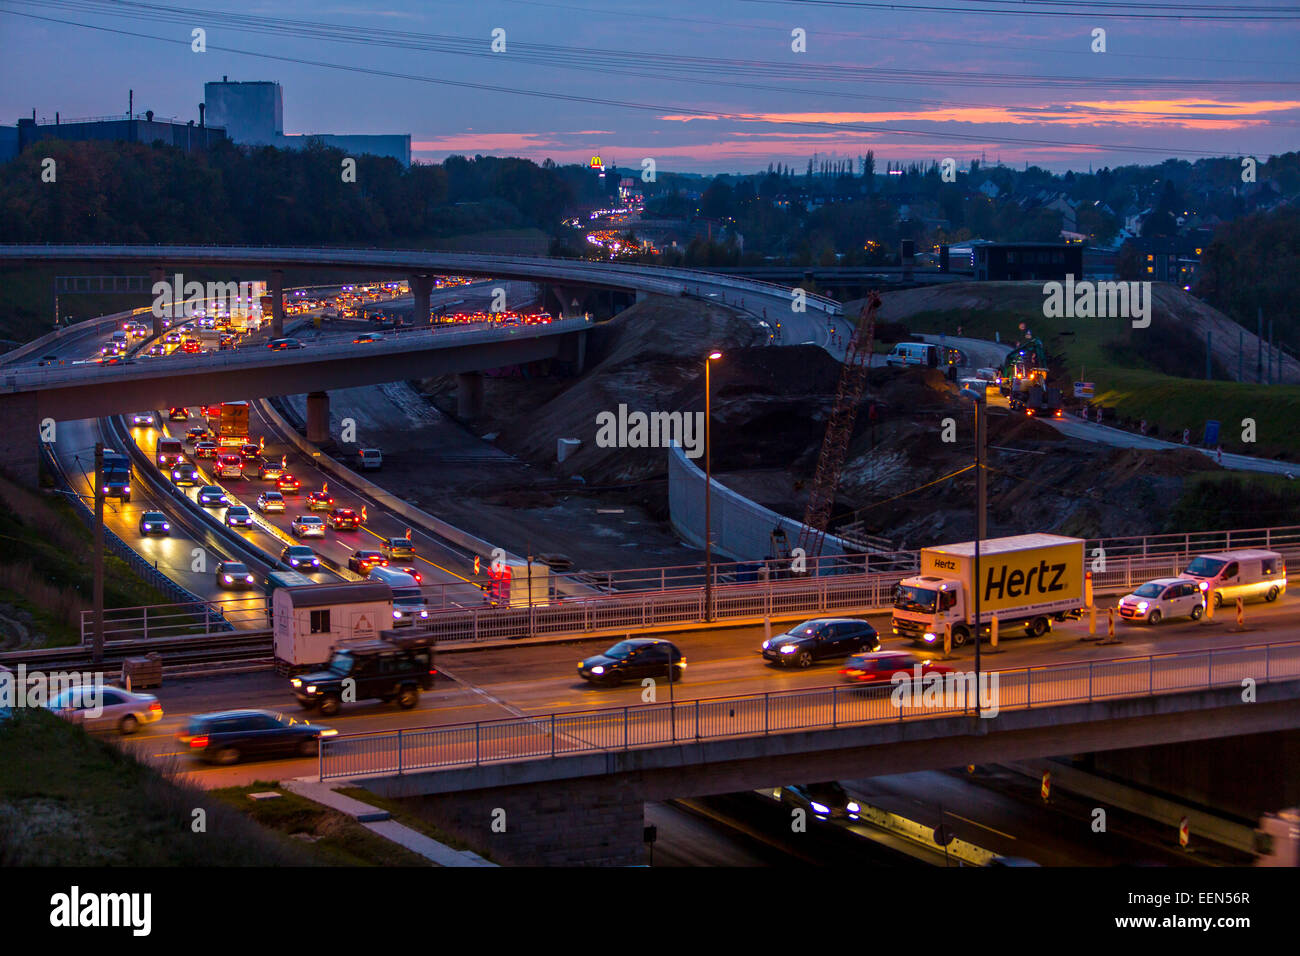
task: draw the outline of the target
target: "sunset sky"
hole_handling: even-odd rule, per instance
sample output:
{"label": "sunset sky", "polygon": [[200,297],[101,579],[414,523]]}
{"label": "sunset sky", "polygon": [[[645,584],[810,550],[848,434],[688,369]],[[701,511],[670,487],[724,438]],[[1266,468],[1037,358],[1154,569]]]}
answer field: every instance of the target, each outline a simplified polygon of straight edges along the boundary
{"label": "sunset sky", "polygon": [[[1034,3],[907,0],[901,5],[941,9],[886,9],[884,4],[737,0],[628,2],[584,0],[481,0],[473,3],[322,1],[126,4],[86,0],[0,0],[0,122],[13,123],[21,116],[76,118],[126,112],[129,87],[138,111],[195,119],[205,80],[277,80],[283,85],[285,132],[411,133],[413,159],[441,160],[451,153],[511,155],[578,163],[595,153],[628,167],[652,156],[661,170],[747,173],[781,161],[802,170],[813,151],[833,160],[874,150],[880,169],[886,162],[971,157],[1064,170],[1210,155],[1268,155],[1295,149],[1300,115],[1300,5],[1268,5],[1292,19],[1252,20],[1261,4],[1127,4],[1124,9],[1153,16],[1200,7],[1222,20],[1118,19],[1099,2]],[[191,29],[205,29],[208,52],[191,52]],[[794,29],[805,30],[807,53],[791,50]],[[1092,52],[1094,29],[1105,29],[1106,53]],[[489,49],[496,28],[505,30],[505,53]]]}

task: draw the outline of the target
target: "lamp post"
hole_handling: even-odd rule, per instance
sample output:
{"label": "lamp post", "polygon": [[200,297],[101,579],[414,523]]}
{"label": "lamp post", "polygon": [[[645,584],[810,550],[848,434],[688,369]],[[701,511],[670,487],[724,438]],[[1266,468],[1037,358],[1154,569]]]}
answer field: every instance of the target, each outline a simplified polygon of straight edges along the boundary
{"label": "lamp post", "polygon": [[974,545],[972,574],[973,588],[974,634],[974,662],[977,712],[980,706],[979,692],[981,667],[980,640],[981,575],[980,568],[980,551],[982,540],[987,534],[986,522],[987,500],[986,473],[984,463],[986,452],[986,420],[987,414],[986,397],[980,388],[962,387],[960,394],[972,401],[975,415],[976,447],[976,535]]}
{"label": "lamp post", "polygon": [[714,350],[707,355],[705,363],[705,412],[704,435],[705,471],[706,475],[704,511],[705,585],[705,601],[704,614],[706,622],[713,620],[713,583],[711,531],[711,363],[723,357],[720,351]]}

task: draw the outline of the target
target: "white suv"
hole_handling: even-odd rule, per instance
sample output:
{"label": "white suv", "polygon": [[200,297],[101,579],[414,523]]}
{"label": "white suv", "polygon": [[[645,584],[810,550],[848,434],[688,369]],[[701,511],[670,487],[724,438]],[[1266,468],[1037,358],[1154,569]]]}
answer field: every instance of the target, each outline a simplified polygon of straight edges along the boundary
{"label": "white suv", "polygon": [[1121,619],[1156,624],[1165,618],[1185,616],[1197,621],[1204,612],[1204,595],[1195,580],[1168,578],[1149,581],[1121,599],[1118,606]]}

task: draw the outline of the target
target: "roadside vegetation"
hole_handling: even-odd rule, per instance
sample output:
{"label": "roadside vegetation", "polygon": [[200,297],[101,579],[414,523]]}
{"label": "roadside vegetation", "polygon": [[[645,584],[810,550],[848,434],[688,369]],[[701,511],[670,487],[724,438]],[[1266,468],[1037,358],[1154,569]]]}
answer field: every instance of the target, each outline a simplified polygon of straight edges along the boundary
{"label": "roadside vegetation", "polygon": [[[93,536],[60,493],[31,491],[0,475],[0,650],[73,644],[80,641],[80,612],[91,607],[93,589],[92,566]],[[105,553],[105,606],[111,608],[169,603],[170,599],[138,577],[124,561],[110,552]]]}
{"label": "roadside vegetation", "polygon": [[[372,833],[347,816],[266,782],[208,792],[187,782],[180,764],[161,769],[143,764],[115,741],[102,740],[42,709],[14,708],[8,720],[0,720],[0,866],[130,866],[157,867],[429,865],[427,860]],[[248,793],[280,791],[278,799],[253,801]]]}

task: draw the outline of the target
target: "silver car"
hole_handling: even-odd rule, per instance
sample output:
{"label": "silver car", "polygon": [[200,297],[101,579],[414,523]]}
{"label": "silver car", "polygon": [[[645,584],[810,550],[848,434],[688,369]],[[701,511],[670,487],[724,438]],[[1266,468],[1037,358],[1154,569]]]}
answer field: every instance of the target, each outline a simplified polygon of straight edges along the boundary
{"label": "silver car", "polygon": [[298,515],[291,523],[291,531],[298,538],[313,537],[325,537],[325,523],[321,517],[314,515]]}
{"label": "silver car", "polygon": [[1157,624],[1164,618],[1179,617],[1189,617],[1193,620],[1199,619],[1205,611],[1205,598],[1196,581],[1188,579],[1172,578],[1161,578],[1147,582],[1120,600],[1118,607],[1120,618],[1127,621]]}
{"label": "silver car", "polygon": [[154,695],[129,692],[121,688],[108,686],[97,688],[92,685],[80,685],[65,689],[46,706],[59,716],[88,729],[116,729],[123,735],[133,734],[140,726],[160,721],[163,717],[163,708]]}
{"label": "silver car", "polygon": [[285,502],[282,494],[277,491],[269,491],[259,494],[256,504],[259,511],[264,514],[275,512],[276,513],[282,513],[285,509]]}

